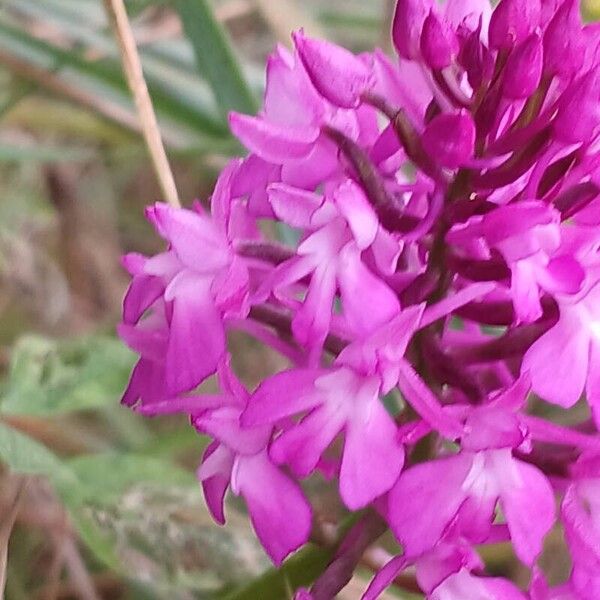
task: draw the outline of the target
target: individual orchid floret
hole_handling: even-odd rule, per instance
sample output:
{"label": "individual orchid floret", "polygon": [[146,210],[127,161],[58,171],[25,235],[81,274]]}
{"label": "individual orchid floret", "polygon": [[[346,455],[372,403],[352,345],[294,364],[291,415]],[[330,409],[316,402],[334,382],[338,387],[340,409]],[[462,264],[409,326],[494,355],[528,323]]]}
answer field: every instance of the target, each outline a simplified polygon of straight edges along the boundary
{"label": "individual orchid floret", "polygon": [[327,100],[336,106],[349,109],[358,107],[360,103],[362,94],[369,91],[374,83],[372,69],[352,53],[336,45],[329,42],[306,37],[303,32],[299,31],[292,35],[299,56],[309,76],[317,91]]}
{"label": "individual orchid floret", "polygon": [[[162,363],[161,369],[164,374],[164,385],[158,386],[167,397],[191,390],[216,371],[217,364],[226,353],[224,315],[245,315],[247,311],[248,273],[242,261],[234,254],[227,236],[228,214],[221,212],[223,197],[227,196],[226,206],[229,211],[229,181],[237,166],[233,163],[223,173],[213,199],[213,216],[209,216],[200,209],[194,211],[174,208],[158,203],[147,210],[148,217],[158,232],[170,245],[167,251],[150,259],[137,261],[136,274],[125,299],[124,320],[120,332],[130,343],[134,350],[140,350],[145,363],[140,368],[148,373],[150,356],[154,354],[154,363]],[[153,380],[156,380],[159,368],[155,366]],[[151,325],[159,320],[163,323],[158,328]],[[128,397],[127,402],[131,403],[134,398]],[[139,337],[148,339],[147,344]]]}
{"label": "individual orchid floret", "polygon": [[576,294],[581,288],[585,275],[583,268],[575,257],[560,252],[561,235],[560,216],[559,212],[540,201],[523,201],[519,203],[496,208],[484,216],[473,217],[467,223],[456,226],[447,236],[447,241],[460,247],[483,261],[493,258],[493,251],[499,252],[511,270],[511,293],[517,318],[521,322],[533,322],[543,314],[540,293],[543,289],[551,293]]}
{"label": "individual orchid floret", "polygon": [[[235,135],[257,156],[271,164],[282,166],[281,179],[294,185],[300,180],[310,188],[341,169],[337,159],[337,149],[322,132],[324,126],[333,125],[353,139],[372,140],[377,134],[375,114],[371,107],[362,107],[356,111],[343,110],[333,105],[315,88],[298,53],[292,54],[283,47],[270,57],[267,69],[267,82],[263,111],[256,117],[232,112],[229,117],[230,126]],[[298,34],[297,39],[302,41],[302,49],[308,53],[307,42],[312,49],[313,71],[316,66],[315,60],[321,43]],[[347,95],[349,87],[356,84],[355,77],[344,74]],[[338,50],[347,61],[346,51]]]}
{"label": "individual orchid floret", "polygon": [[[369,269],[361,259],[361,253],[368,248],[394,244],[380,229],[376,215],[360,188],[349,181],[337,187],[330,196],[324,197],[285,186],[271,186],[269,195],[275,214],[284,222],[293,227],[301,227],[310,234],[298,246],[296,256],[278,266],[264,283],[263,291],[271,290],[281,298],[280,291],[312,274],[306,295],[292,322],[293,334],[302,344],[315,349],[322,345],[331,324],[333,301],[338,288],[340,293],[344,325],[354,335],[364,335],[390,319],[399,311],[400,306],[397,298],[390,288]],[[360,301],[367,293],[375,312],[366,315]],[[290,305],[298,305],[297,300],[289,299]],[[400,248],[396,241],[396,257]]]}
{"label": "individual orchid floret", "polygon": [[[463,449],[459,454],[420,464],[405,471],[389,494],[389,518],[391,527],[408,556],[419,556],[434,547],[445,536],[451,536],[450,527],[458,534],[475,543],[484,542],[490,534],[495,514],[496,502],[500,501],[516,554],[524,563],[531,565],[541,551],[543,539],[554,523],[555,515],[553,490],[539,469],[512,457],[512,449],[522,447],[527,448],[527,433],[514,411],[523,404],[527,391],[527,378],[518,381],[513,388],[493,400],[491,404],[475,409],[467,418],[461,445]],[[422,497],[430,498],[431,513],[424,507]]]}
{"label": "individual orchid floret", "polygon": [[193,395],[148,406],[143,412],[148,415],[188,412],[197,430],[215,439],[207,447],[197,474],[202,485],[208,508],[216,521],[221,524],[225,524],[224,500],[228,487],[235,494],[244,497],[255,530],[265,549],[275,563],[280,564],[286,556],[307,541],[311,525],[311,510],[299,487],[273,464],[268,455],[268,445],[271,439],[272,427],[266,425],[255,427],[248,427],[240,425],[240,417],[247,404],[249,395],[232,371],[227,361],[221,361],[218,376],[221,392],[215,395]]}
{"label": "individual orchid floret", "polygon": [[541,15],[541,0],[501,0],[492,15],[489,27],[489,39],[490,47],[497,50],[510,48],[522,42],[539,26]]}
{"label": "individual orchid floret", "polygon": [[252,396],[241,422],[250,426],[274,424],[294,415],[304,415],[297,425],[287,429],[273,442],[270,452],[275,462],[288,464],[296,476],[305,477],[311,474],[319,464],[320,457],[338,434],[343,431],[345,440],[340,469],[340,495],[349,509],[360,509],[390,489],[400,474],[404,460],[404,449],[393,420],[384,407],[381,397],[393,384],[394,355],[401,356],[418,325],[421,309],[406,311],[379,333],[375,334],[376,338],[386,337],[385,343],[378,339],[382,353],[376,357],[369,352],[369,340],[362,353],[360,343],[341,354],[332,369],[298,370],[285,371],[264,381]]}

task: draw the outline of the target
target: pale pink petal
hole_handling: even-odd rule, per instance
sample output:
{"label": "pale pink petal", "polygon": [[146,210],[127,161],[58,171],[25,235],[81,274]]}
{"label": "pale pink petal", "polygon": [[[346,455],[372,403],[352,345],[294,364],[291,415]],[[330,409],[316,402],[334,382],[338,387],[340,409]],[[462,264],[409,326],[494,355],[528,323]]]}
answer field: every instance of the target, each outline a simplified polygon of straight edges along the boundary
{"label": "pale pink petal", "polygon": [[301,307],[297,312],[292,322],[292,330],[295,338],[301,345],[314,348],[320,346],[324,341],[329,331],[332,307],[336,289],[336,266],[334,261],[318,264],[312,276],[305,299]]}
{"label": "pale pink petal", "polygon": [[545,535],[550,531],[555,521],[555,502],[553,490],[546,477],[535,467],[526,463],[513,459],[514,474],[507,474],[503,472],[500,476],[501,482],[500,497],[502,506],[509,529],[513,546],[518,557],[527,565],[532,565],[535,560],[541,552]]}
{"label": "pale pink petal", "polygon": [[192,423],[199,430],[216,439],[238,454],[254,454],[265,448],[269,440],[272,427],[268,425],[248,428],[241,427],[239,423],[240,411],[238,407],[224,407],[213,410],[203,412],[193,418]]}
{"label": "pale pink petal", "polygon": [[533,391],[546,400],[564,407],[570,407],[578,401],[584,389],[588,370],[589,350],[590,344],[588,334],[582,327],[579,315],[575,309],[563,309],[559,322],[533,344],[526,353],[522,365],[522,372],[529,372],[531,378]]}
{"label": "pale pink petal", "polygon": [[359,249],[364,249],[370,246],[374,241],[378,231],[379,223],[377,216],[362,190],[354,183],[348,180],[334,191],[333,197],[339,210],[347,221],[352,232],[357,245]]}
{"label": "pale pink petal", "polygon": [[315,212],[322,206],[324,201],[323,197],[318,194],[280,183],[270,184],[268,191],[269,201],[278,219],[290,226],[305,229],[311,228],[311,220]]}
{"label": "pale pink petal", "polygon": [[347,507],[351,510],[359,510],[386,492],[393,486],[401,472],[404,462],[404,449],[398,438],[397,427],[378,397],[378,388],[370,390],[362,388],[360,395],[372,393],[372,397],[360,402],[352,413],[346,428],[345,442],[340,474],[340,494]]}

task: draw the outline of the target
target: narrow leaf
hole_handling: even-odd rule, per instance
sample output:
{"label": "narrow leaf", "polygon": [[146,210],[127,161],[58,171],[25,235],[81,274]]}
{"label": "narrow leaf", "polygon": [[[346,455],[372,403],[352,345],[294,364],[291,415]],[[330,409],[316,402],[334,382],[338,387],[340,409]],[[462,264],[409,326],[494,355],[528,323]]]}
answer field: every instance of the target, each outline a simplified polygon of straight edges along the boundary
{"label": "narrow leaf", "polygon": [[180,15],[185,33],[193,47],[199,71],[207,80],[211,86],[217,102],[224,117],[232,110],[250,114],[256,113],[257,107],[257,100],[245,80],[227,35],[216,19],[207,0],[176,0],[175,5]]}

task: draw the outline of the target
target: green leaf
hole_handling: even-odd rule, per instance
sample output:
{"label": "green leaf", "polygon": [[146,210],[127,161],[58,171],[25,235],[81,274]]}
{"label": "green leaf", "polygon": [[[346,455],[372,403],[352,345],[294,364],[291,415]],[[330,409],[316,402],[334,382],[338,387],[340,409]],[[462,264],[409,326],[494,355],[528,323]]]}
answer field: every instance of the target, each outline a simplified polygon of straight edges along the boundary
{"label": "green leaf", "polygon": [[4,386],[0,411],[6,414],[23,414],[39,416],[46,416],[116,404],[126,384],[135,356],[116,339],[101,336],[84,338],[74,341],[61,342],[37,336],[26,336],[19,340],[13,350],[8,376]]}
{"label": "green leaf", "polygon": [[47,448],[26,435],[0,422],[0,460],[6,464],[13,471],[28,475],[46,475],[50,477],[69,477],[68,470],[54,454]]}
{"label": "green leaf", "polygon": [[161,487],[179,486],[184,487],[196,487],[198,483],[193,474],[175,465],[169,461],[142,455],[114,453],[103,453],[101,454],[80,456],[70,460],[67,464],[87,489],[96,503],[112,502],[117,500],[131,488],[140,484],[151,484]]}
{"label": "green leaf", "polygon": [[256,112],[258,107],[256,98],[246,82],[227,35],[216,19],[207,0],[175,0],[175,6],[180,15],[186,35],[193,47],[199,72],[207,79],[212,88],[220,110],[224,117],[232,110],[252,114]]}

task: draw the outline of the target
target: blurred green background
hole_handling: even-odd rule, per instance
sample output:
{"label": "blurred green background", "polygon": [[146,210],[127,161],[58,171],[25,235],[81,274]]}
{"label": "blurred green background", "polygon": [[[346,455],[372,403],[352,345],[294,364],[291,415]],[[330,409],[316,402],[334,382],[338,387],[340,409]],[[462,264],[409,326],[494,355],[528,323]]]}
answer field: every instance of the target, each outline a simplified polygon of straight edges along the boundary
{"label": "blurred green background", "polygon": [[[125,251],[155,252],[161,244],[143,218],[143,206],[161,199],[101,0],[2,0],[0,11],[0,582],[9,600],[122,599],[286,598],[290,589],[326,561],[327,555],[314,547],[261,587],[236,592],[269,567],[237,502],[230,503],[228,528],[214,526],[206,511],[193,473],[204,444],[183,419],[145,420],[118,406],[134,357],[113,336],[127,279],[118,258]],[[302,26],[312,35],[326,36],[358,52],[379,45],[389,50],[388,31],[393,2],[386,0],[175,0],[169,1],[129,0],[127,4],[151,94],[182,200],[206,199],[219,169],[239,148],[227,131],[226,114],[231,108],[250,113],[257,109],[264,84],[264,59],[277,42],[289,45],[289,31]],[[237,370],[249,385],[255,384],[263,371],[277,368],[276,358],[264,354],[257,345],[242,337],[233,339]],[[359,574],[339,598],[358,598],[370,574]],[[316,486],[323,514],[336,517],[337,503]],[[502,564],[501,550],[490,561]],[[599,3],[590,1],[590,15]]]}

